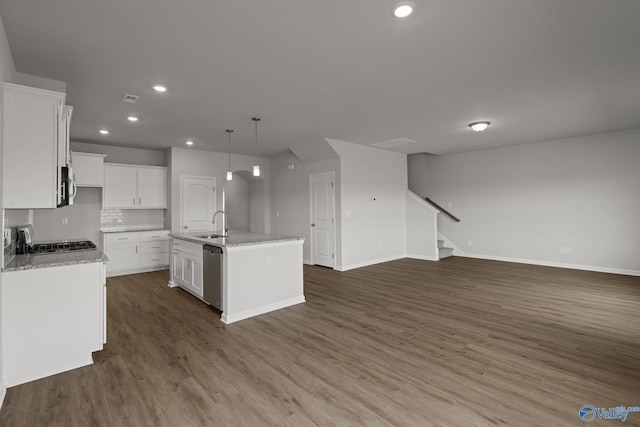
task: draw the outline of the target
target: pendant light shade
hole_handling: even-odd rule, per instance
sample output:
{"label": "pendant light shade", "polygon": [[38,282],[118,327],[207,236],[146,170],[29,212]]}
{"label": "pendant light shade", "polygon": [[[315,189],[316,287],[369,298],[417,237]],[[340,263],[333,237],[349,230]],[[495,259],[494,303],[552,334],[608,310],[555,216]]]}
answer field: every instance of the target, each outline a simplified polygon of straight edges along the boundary
{"label": "pendant light shade", "polygon": [[257,156],[258,148],[258,133],[257,126],[258,128],[258,123],[261,119],[258,117],[253,117],[252,120],[254,121],[255,127],[255,143],[256,147],[255,156],[255,164],[253,167],[253,176],[257,177],[260,176],[260,168],[258,164],[258,154]]}
{"label": "pendant light shade", "polygon": [[234,130],[227,129],[226,131],[228,134],[228,170],[226,175],[226,179],[227,181],[231,181],[233,179],[233,175],[231,169],[231,134]]}

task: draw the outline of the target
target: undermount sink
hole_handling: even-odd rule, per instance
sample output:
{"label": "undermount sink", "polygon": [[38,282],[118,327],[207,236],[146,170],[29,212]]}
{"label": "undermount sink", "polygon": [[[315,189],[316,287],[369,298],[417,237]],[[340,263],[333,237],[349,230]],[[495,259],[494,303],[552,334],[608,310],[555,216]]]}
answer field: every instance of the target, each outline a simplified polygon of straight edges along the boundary
{"label": "undermount sink", "polygon": [[203,234],[205,235],[200,235],[197,237],[207,239],[223,238],[227,237],[227,235],[215,234]]}

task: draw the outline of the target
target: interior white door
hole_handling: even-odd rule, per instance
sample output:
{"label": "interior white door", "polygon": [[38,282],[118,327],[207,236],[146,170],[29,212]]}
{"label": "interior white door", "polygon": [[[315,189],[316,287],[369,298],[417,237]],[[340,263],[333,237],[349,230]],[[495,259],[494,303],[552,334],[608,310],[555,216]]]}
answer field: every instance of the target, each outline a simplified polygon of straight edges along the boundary
{"label": "interior white door", "polygon": [[313,264],[334,268],[334,173],[325,173],[323,174],[311,175],[311,249],[311,260]]}
{"label": "interior white door", "polygon": [[216,205],[215,200],[215,178],[197,177],[182,177],[181,182],[181,200],[182,204],[181,213],[181,231],[185,232],[198,231],[209,231],[213,230],[212,220]]}

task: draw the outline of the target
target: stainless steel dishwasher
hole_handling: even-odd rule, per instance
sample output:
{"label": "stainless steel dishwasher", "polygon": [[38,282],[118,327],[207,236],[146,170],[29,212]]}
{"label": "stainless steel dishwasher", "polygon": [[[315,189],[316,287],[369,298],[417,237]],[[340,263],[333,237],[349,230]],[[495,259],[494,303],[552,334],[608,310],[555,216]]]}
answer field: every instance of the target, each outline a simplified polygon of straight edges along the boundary
{"label": "stainless steel dishwasher", "polygon": [[220,247],[208,245],[203,245],[203,300],[218,310],[222,310],[221,298],[222,286],[222,261],[223,251]]}

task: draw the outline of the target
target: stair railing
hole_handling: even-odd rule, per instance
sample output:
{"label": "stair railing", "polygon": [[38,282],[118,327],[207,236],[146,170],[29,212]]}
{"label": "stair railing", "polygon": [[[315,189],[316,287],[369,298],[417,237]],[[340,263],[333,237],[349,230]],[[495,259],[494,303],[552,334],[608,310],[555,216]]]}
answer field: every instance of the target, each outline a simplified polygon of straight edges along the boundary
{"label": "stair railing", "polygon": [[453,220],[456,222],[460,222],[460,220],[448,211],[427,197],[425,197],[425,200],[441,212],[448,216]]}

